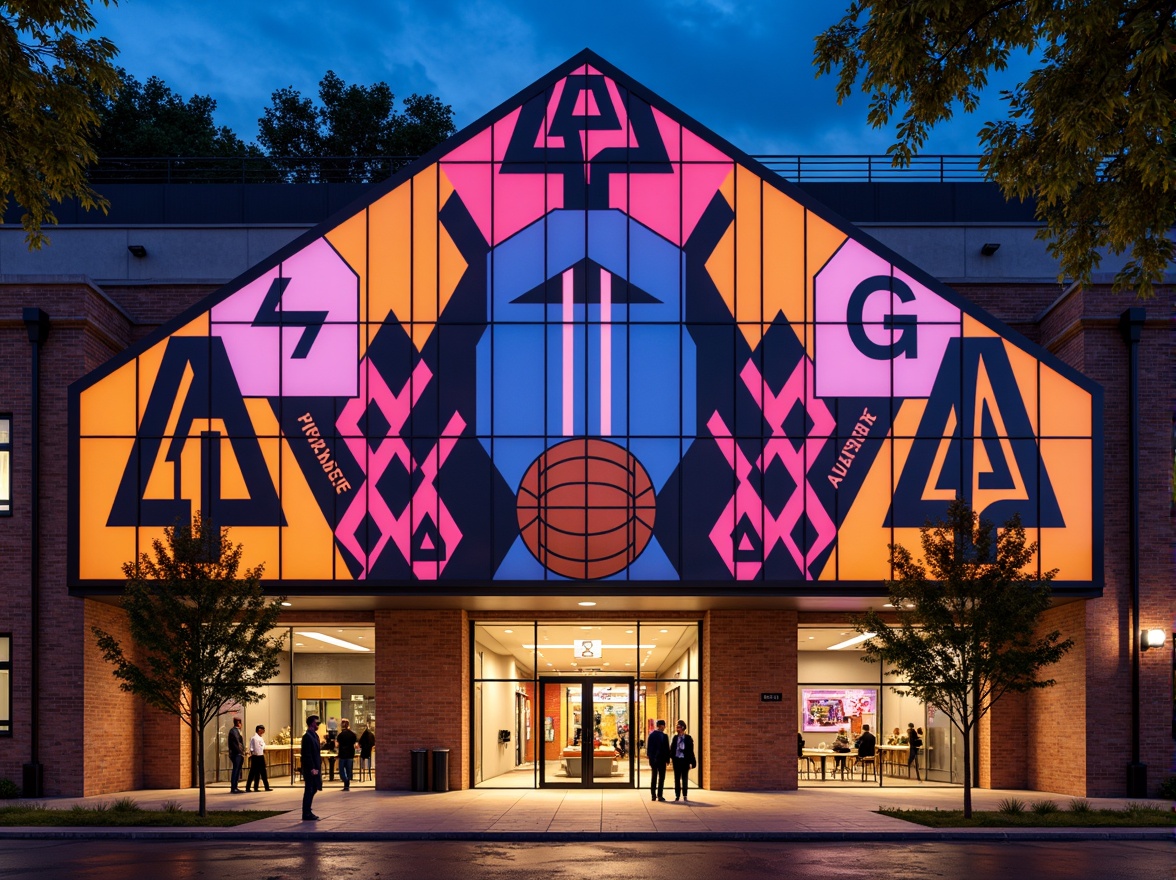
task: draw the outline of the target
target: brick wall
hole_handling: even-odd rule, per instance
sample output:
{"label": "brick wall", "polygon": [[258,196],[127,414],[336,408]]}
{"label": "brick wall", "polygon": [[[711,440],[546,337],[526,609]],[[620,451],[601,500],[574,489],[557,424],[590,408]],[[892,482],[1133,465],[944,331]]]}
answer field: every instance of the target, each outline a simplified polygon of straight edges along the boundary
{"label": "brick wall", "polygon": [[[126,613],[117,607],[90,600],[71,600],[84,608],[84,631],[82,635],[84,663],[84,681],[72,682],[58,679],[55,672],[47,672],[46,690],[51,693],[70,694],[66,704],[43,709],[43,714],[66,718],[81,718],[83,723],[76,735],[63,739],[60,751],[54,750],[54,761],[62,760],[69,767],[82,768],[83,793],[87,796],[132,790],[145,786],[142,762],[156,733],[160,733],[165,748],[173,741],[173,737],[147,725],[156,718],[143,712],[142,700],[121,690],[110,665],[102,656],[89,627],[98,626],[115,636],[134,658]],[[72,793],[72,782],[55,773],[53,787],[46,778],[46,793],[50,795]],[[174,732],[174,723],[167,726]]]}
{"label": "brick wall", "polygon": [[1028,776],[1027,772],[1028,722],[1026,716],[1026,696],[1022,694],[1008,694],[996,703],[980,721],[979,764],[979,778],[972,780],[977,787],[995,789],[1018,789],[1026,787]]}
{"label": "brick wall", "polygon": [[1098,706],[1101,701],[1087,691],[1086,624],[1087,602],[1075,602],[1052,608],[1041,618],[1038,635],[1058,630],[1062,639],[1072,638],[1075,644],[1059,663],[1045,670],[1043,676],[1056,682],[1054,687],[1036,690],[1024,696],[1025,716],[1028,725],[1027,756],[1025,785],[1032,789],[1076,796],[1087,795],[1090,751],[1097,740],[1081,735],[1083,726],[1077,721],[1090,715],[1089,709]]}
{"label": "brick wall", "polygon": [[[703,629],[703,717],[701,738],[704,788],[723,790],[785,790],[797,788],[797,762],[793,760],[797,708],[797,613],[788,611],[743,611],[711,610],[705,614]],[[762,692],[782,692],[781,703],[761,703]]]}
{"label": "brick wall", "polygon": [[378,709],[377,742],[377,788],[385,790],[410,790],[410,748],[449,748],[449,787],[456,790],[470,787],[469,724],[470,663],[467,614],[463,611],[400,611],[376,611],[376,696]]}

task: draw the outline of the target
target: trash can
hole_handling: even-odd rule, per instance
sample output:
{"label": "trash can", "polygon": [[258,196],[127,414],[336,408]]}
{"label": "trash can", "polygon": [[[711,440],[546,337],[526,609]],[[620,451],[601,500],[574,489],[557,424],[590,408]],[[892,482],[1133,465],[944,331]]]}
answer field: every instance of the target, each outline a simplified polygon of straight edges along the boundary
{"label": "trash can", "polygon": [[424,748],[410,749],[410,786],[412,792],[423,792],[428,791],[427,770],[427,762],[428,750]]}
{"label": "trash can", "polygon": [[433,763],[432,761],[433,783],[432,790],[435,792],[446,792],[449,790],[448,779],[448,765],[449,749],[433,749],[432,753]]}

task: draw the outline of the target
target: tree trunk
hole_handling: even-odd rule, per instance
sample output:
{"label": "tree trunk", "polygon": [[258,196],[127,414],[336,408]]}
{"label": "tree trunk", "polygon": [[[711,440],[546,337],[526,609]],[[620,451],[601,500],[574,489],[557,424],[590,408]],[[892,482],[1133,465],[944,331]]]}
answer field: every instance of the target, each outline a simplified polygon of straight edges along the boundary
{"label": "tree trunk", "polygon": [[966,724],[962,732],[963,752],[964,819],[969,819],[972,815],[972,804],[971,795],[972,777],[971,754],[971,740],[972,730],[974,722]]}
{"label": "tree trunk", "polygon": [[199,801],[198,816],[203,817],[207,816],[206,801],[205,758],[203,744],[204,725],[202,723],[196,733],[196,760],[199,795]]}

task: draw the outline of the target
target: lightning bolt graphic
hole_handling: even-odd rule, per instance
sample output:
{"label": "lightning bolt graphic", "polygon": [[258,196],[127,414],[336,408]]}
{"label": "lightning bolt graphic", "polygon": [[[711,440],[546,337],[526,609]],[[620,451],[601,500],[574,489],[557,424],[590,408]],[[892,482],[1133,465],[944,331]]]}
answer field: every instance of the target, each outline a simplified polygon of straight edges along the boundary
{"label": "lightning bolt graphic", "polygon": [[305,326],[305,330],[291,354],[292,359],[301,359],[306,358],[328,315],[327,311],[279,311],[278,306],[286,288],[293,279],[286,277],[274,279],[251,326]]}

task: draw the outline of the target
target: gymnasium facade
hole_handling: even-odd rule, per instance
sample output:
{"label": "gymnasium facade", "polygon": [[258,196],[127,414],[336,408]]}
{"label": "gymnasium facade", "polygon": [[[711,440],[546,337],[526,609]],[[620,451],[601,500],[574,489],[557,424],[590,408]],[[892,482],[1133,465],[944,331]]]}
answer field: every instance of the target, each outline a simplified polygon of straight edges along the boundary
{"label": "gymnasium facade", "polygon": [[[224,734],[234,715],[268,728],[272,776],[297,783],[296,741],[309,710],[376,733],[375,787],[409,789],[412,748],[435,749],[447,787],[621,787],[646,784],[642,742],[657,718],[686,719],[700,750],[695,782],[705,788],[786,791],[810,783],[790,755],[794,731],[814,746],[844,728],[926,728],[926,777],[949,784],[962,781],[962,744],[940,711],[896,694],[892,671],[861,662],[849,617],[887,602],[888,544],[919,548],[919,527],[959,494],[994,523],[1018,513],[1037,549],[1035,569],[1057,572],[1044,625],[1076,644],[1051,672],[1055,687],[998,702],[974,743],[979,785],[1091,796],[1153,794],[1173,769],[1173,286],[1146,302],[1110,293],[1109,284],[1060,285],[1025,206],[1007,206],[987,183],[788,182],[588,51],[553,71],[384,184],[346,189],[320,184],[112,186],[110,217],[68,216],[41,253],[28,253],[12,212],[0,232],[0,543],[6,600],[0,608],[0,774],[48,796],[190,786],[193,749],[205,748],[211,784],[226,782]],[[118,603],[122,566],[195,511],[226,528],[286,604],[280,630],[288,651],[261,704],[231,708],[199,744],[182,724],[119,690],[89,628],[128,634]],[[1163,630],[1164,645],[1143,650],[1142,630]],[[771,742],[788,753],[765,762]]]}

